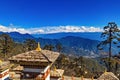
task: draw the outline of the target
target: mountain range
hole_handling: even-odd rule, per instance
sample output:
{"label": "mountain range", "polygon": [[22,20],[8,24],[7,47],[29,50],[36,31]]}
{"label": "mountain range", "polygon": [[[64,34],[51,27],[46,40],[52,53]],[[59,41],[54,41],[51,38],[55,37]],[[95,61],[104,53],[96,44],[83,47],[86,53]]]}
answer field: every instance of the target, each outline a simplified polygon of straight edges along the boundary
{"label": "mountain range", "polygon": [[97,52],[97,48],[96,47],[99,42],[100,41],[94,40],[92,40],[79,37],[71,36],[66,36],[68,37],[64,37],[59,39],[48,39],[38,38],[37,41],[39,41],[41,43],[41,47],[45,47],[43,46],[46,45],[50,44],[54,46],[57,44],[61,44],[62,46],[62,51],[60,52],[71,55],[84,56],[98,56]]}
{"label": "mountain range", "polygon": [[[97,46],[100,41],[97,41],[100,39],[96,38],[101,36],[97,36],[101,34],[99,33],[89,33],[91,34],[87,33],[64,33],[48,34],[44,34],[44,36],[36,37],[32,35],[28,34],[21,34],[17,32],[9,32],[11,33],[6,33],[9,34],[11,36],[14,41],[19,42],[21,43],[27,39],[34,39],[38,42],[40,42],[42,48],[46,45],[50,45],[50,44],[54,46],[55,48],[56,44],[61,44],[62,46],[62,50],[61,52],[65,54],[79,56],[94,57],[100,56],[99,55],[96,45]],[[1,35],[4,32],[0,32]],[[56,51],[56,49],[53,50]]]}
{"label": "mountain range", "polygon": [[77,37],[86,38],[88,39],[101,41],[101,37],[99,36],[101,36],[101,32],[68,32],[64,33],[66,32],[62,32],[60,33],[56,33],[42,34],[33,34],[31,35],[37,38],[41,37],[42,38],[47,39],[45,38],[50,39],[58,39],[69,36],[73,36]]}
{"label": "mountain range", "polygon": [[9,35],[15,42],[22,42],[26,40],[27,39],[34,39],[36,38],[29,34],[22,34],[18,32],[0,32],[0,34],[5,33]]}

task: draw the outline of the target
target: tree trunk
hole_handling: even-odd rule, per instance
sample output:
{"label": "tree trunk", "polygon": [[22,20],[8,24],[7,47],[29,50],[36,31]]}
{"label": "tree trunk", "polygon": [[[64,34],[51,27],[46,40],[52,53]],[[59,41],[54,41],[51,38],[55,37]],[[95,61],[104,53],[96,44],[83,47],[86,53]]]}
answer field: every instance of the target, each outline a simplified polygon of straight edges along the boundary
{"label": "tree trunk", "polygon": [[112,32],[110,27],[110,32],[109,36],[110,40],[109,49],[109,60],[108,67],[109,65],[108,70],[110,73],[111,71],[111,51],[112,43],[111,39],[112,35],[111,32]]}

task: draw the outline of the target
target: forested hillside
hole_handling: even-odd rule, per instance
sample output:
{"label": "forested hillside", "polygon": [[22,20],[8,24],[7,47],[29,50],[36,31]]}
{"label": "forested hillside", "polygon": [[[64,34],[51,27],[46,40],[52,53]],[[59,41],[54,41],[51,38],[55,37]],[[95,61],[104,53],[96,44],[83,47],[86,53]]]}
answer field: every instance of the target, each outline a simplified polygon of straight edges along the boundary
{"label": "forested hillside", "polygon": [[[83,75],[86,77],[90,77],[94,75],[94,77],[99,77],[99,75],[105,71],[106,67],[107,65],[108,67],[108,58],[100,58],[99,54],[96,53],[98,42],[99,44],[99,41],[93,40],[77,37],[70,36],[64,37],[60,39],[49,39],[37,38],[37,39],[28,34],[22,34],[22,35],[18,33],[12,33],[11,35],[3,33],[1,33],[0,38],[0,59],[3,60],[8,60],[8,58],[14,55],[22,53],[28,51],[35,50],[37,46],[37,42],[40,42],[42,50],[43,49],[45,49],[60,52],[60,55],[56,62],[54,64],[52,68],[54,68],[55,65],[57,69],[58,68],[66,70],[65,71],[64,75],[72,76],[70,75],[79,76]],[[119,68],[120,64],[119,66],[114,59],[111,59],[113,64],[111,64],[112,66],[112,71],[115,73],[120,71]],[[115,55],[114,57],[119,57],[119,55]],[[27,38],[24,36],[28,36]],[[14,37],[17,36],[19,37]],[[16,36],[13,36],[14,35]]]}
{"label": "forested hillside", "polygon": [[51,50],[57,51],[57,49],[55,47],[58,45],[60,45],[62,49],[61,50],[62,53],[70,55],[79,56],[86,56],[93,57],[97,57],[100,55],[97,53],[97,49],[96,47],[99,42],[100,41],[87,39],[85,38],[72,36],[68,36],[58,39],[49,39],[39,38],[35,38],[29,34],[21,34],[17,32],[12,32],[10,33],[5,33],[7,34],[11,37],[13,41],[19,43],[19,44],[23,44],[25,41],[25,40],[29,39],[33,39],[37,42],[40,42],[42,48],[44,48],[44,47],[49,45],[53,46],[53,49]]}

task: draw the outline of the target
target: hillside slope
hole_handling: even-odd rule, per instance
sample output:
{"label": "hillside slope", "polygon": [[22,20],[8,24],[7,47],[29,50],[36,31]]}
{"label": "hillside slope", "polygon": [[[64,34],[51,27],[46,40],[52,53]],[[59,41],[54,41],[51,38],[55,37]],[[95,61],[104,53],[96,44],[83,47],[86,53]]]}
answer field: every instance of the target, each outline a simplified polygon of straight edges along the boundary
{"label": "hillside slope", "polygon": [[[27,39],[34,39],[38,42],[40,42],[42,48],[46,45],[53,45],[55,47],[57,43],[58,44],[61,44],[62,48],[61,52],[65,54],[79,56],[87,56],[91,57],[91,56],[95,57],[99,55],[96,53],[97,49],[96,47],[99,42],[100,41],[87,39],[85,38],[72,36],[68,36],[58,39],[50,39],[38,38],[34,38],[32,35],[28,34],[21,34],[17,32],[12,32],[10,33],[6,33],[8,34],[12,37],[15,42],[21,42],[19,43],[23,42]],[[56,51],[56,50],[54,47],[54,51]]]}
{"label": "hillside slope", "polygon": [[94,56],[92,55],[97,56],[96,52],[97,50],[97,48],[96,47],[99,42],[99,41],[87,39],[78,37],[68,36],[60,39],[46,39],[40,38],[36,40],[41,43],[41,46],[44,47],[44,45],[50,44],[54,46],[57,44],[61,44],[62,46],[62,51],[61,52],[66,54],[84,56],[91,56],[89,55]]}

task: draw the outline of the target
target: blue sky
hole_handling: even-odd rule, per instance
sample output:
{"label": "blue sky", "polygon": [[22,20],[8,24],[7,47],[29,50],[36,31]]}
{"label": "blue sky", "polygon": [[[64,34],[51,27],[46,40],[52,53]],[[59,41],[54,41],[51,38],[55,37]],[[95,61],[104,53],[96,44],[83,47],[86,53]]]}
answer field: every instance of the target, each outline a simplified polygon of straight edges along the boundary
{"label": "blue sky", "polygon": [[[77,32],[81,31],[79,30],[85,28],[86,31],[88,31],[92,28],[93,29],[94,27],[96,31],[102,31],[97,29],[99,28],[103,28],[109,22],[113,21],[117,23],[119,26],[120,22],[120,4],[119,6],[120,0],[0,0],[0,22],[1,26],[0,28],[5,28],[1,30],[3,30],[7,28],[9,28],[8,32],[13,30],[12,28],[16,29],[13,31],[24,31],[23,33],[31,31],[34,27],[34,31],[39,29],[38,33],[39,32],[45,33],[43,32],[48,31],[55,30],[55,28],[59,29],[63,28],[71,30],[71,32],[75,30],[76,29],[80,29],[75,31]],[[68,32],[63,30],[62,30],[62,32]],[[57,30],[56,32],[61,32]],[[36,33],[37,33],[37,31],[35,32]],[[87,28],[89,29],[86,29]]]}

